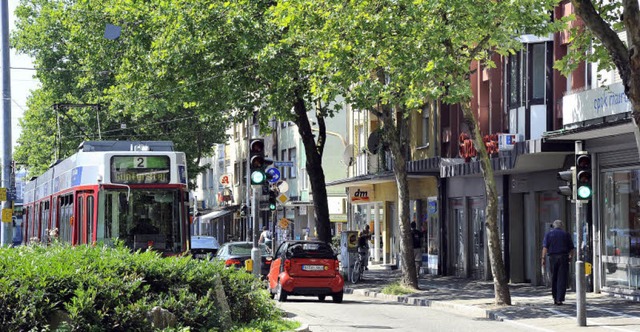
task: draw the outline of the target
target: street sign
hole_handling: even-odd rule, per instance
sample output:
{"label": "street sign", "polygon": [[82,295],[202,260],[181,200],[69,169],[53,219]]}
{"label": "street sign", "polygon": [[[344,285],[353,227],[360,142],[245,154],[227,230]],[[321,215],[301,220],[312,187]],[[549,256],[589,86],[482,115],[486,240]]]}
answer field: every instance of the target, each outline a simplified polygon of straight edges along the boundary
{"label": "street sign", "polygon": [[294,162],[292,161],[274,161],[273,165],[276,167],[294,167]]}
{"label": "street sign", "polygon": [[271,179],[268,181],[271,183],[275,183],[279,181],[281,177],[281,173],[280,172],[277,168],[273,167],[269,168],[266,171],[267,174],[271,175]]}
{"label": "street sign", "polygon": [[220,177],[219,181],[221,185],[226,186],[230,186],[232,182],[232,175],[230,174],[224,174]]}
{"label": "street sign", "polygon": [[282,205],[284,205],[287,201],[288,203],[289,198],[286,194],[282,193],[275,199]]}
{"label": "street sign", "polygon": [[9,208],[4,208],[3,210],[2,208],[2,212],[1,221],[7,223],[12,222],[12,219],[13,209]]}
{"label": "street sign", "polygon": [[7,189],[5,188],[0,188],[0,201],[6,201],[7,199]]}
{"label": "street sign", "polygon": [[285,229],[288,228],[289,224],[290,223],[288,219],[284,218],[281,218],[278,223],[278,225],[281,229]]}
{"label": "street sign", "polygon": [[287,182],[286,181],[282,181],[278,183],[277,186],[280,193],[286,193],[288,191],[289,187]]}

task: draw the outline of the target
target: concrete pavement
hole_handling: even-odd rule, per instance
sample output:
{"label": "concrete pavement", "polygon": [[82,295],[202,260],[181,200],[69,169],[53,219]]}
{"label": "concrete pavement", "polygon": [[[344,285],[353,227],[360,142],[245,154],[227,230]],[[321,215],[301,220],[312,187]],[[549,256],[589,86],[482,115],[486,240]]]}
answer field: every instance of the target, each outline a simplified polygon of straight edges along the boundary
{"label": "concrete pavement", "polygon": [[345,281],[345,293],[372,297],[387,301],[399,302],[411,305],[426,306],[476,318],[497,320],[540,331],[582,331],[587,328],[591,331],[640,331],[640,303],[606,294],[586,293],[587,327],[581,327],[577,324],[575,292],[568,291],[565,304],[561,306],[554,306],[550,288],[542,286],[532,286],[528,284],[510,284],[510,289],[512,302],[511,306],[494,306],[493,282],[471,280],[448,276],[423,275],[419,279],[420,292],[402,296],[382,294],[382,289],[387,285],[400,279],[402,271],[385,269],[382,265],[370,265],[369,270],[364,272],[364,279],[355,284]]}

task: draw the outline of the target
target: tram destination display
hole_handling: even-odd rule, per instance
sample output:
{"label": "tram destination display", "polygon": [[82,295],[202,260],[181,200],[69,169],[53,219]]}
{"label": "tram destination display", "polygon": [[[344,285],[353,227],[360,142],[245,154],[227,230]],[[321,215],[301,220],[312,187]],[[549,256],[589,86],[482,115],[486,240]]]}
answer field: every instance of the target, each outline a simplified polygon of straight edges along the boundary
{"label": "tram destination display", "polygon": [[170,183],[170,160],[168,156],[113,156],[111,159],[111,182],[116,183],[130,184],[147,183]]}

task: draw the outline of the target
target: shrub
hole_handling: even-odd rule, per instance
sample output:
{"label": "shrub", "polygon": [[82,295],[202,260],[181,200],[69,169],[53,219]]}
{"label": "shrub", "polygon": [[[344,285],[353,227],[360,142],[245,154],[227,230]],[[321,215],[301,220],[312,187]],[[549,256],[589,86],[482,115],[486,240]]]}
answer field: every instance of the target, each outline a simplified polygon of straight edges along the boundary
{"label": "shrub", "polygon": [[259,280],[242,270],[226,269],[222,264],[192,259],[188,257],[161,257],[158,253],[150,251],[133,252],[123,247],[80,246],[74,247],[58,243],[47,246],[35,245],[12,248],[0,248],[0,286],[0,330],[16,330],[127,331],[131,330],[144,331],[153,330],[149,314],[152,308],[159,307],[175,315],[176,329],[189,328],[195,330],[228,330],[248,326],[277,326],[282,323],[280,312],[270,300]]}

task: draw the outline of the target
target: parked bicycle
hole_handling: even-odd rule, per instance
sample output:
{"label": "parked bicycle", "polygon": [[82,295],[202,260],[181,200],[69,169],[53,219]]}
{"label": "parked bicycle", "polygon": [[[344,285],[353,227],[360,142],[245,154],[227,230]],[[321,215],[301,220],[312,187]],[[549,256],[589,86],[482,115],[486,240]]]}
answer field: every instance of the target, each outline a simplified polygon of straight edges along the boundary
{"label": "parked bicycle", "polygon": [[353,284],[355,284],[360,280],[365,269],[365,253],[359,250],[357,258],[352,269],[350,279]]}

